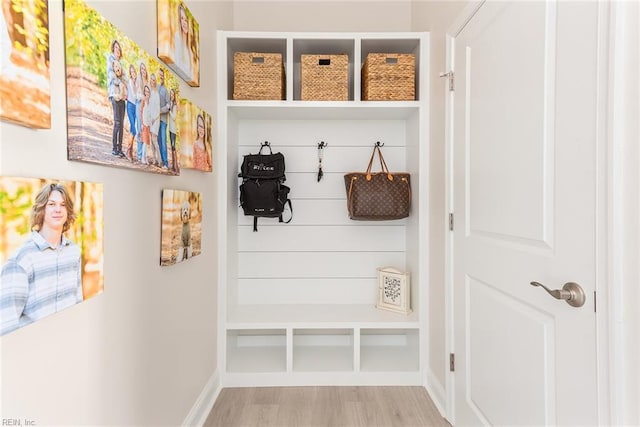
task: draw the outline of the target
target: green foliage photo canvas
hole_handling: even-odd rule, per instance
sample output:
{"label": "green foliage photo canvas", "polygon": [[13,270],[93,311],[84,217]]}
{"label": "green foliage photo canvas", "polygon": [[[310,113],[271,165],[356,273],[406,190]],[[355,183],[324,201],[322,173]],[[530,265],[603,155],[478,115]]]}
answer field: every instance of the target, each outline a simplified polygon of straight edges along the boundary
{"label": "green foliage photo canvas", "polygon": [[178,80],[176,76],[82,0],[65,0],[64,10],[68,131],[68,159],[168,175],[178,175],[180,168],[175,143],[175,123],[178,106]]}

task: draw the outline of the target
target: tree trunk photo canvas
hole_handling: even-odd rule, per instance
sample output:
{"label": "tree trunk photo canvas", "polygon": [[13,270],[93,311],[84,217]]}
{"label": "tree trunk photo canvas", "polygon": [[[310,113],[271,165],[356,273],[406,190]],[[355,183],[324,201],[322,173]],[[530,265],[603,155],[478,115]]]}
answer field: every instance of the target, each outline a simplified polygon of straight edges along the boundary
{"label": "tree trunk photo canvas", "polygon": [[199,87],[200,81],[199,58],[200,54],[199,41],[199,25],[182,0],[157,0],[157,12],[158,20],[157,27],[158,49],[158,57],[190,86]]}
{"label": "tree trunk photo canvas", "polygon": [[0,79],[0,119],[37,129],[49,129],[51,125],[49,45],[48,4],[45,0],[3,0],[0,12]]}

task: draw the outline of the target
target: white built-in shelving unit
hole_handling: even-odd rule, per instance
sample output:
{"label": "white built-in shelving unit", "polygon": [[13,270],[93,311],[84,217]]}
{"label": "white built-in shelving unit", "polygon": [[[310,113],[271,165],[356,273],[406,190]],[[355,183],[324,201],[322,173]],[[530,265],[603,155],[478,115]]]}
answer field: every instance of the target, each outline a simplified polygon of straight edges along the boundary
{"label": "white built-in shelving unit", "polygon": [[[219,287],[219,367],[222,386],[307,385],[423,384],[427,365],[428,209],[428,33],[267,33],[219,31],[218,36],[218,110],[214,165],[217,175]],[[410,218],[394,221],[352,221],[347,216],[344,173],[364,170],[376,141],[384,143],[383,152],[391,170],[411,172],[412,208]],[[239,207],[238,174],[243,155],[257,152],[262,141],[269,141],[274,151],[285,154],[287,180],[293,205],[293,222],[280,224],[277,219],[259,218],[257,232],[252,232],[252,217],[245,217]],[[416,57],[416,101],[361,101],[361,67],[368,53],[415,53]],[[279,52],[284,56],[286,80],[286,99],[281,101],[233,101],[233,56],[235,52]],[[349,101],[301,101],[301,54],[349,54]],[[392,266],[411,273],[412,314],[406,315],[376,309],[377,293],[376,267]],[[317,144],[324,140],[323,179],[317,182]]]}

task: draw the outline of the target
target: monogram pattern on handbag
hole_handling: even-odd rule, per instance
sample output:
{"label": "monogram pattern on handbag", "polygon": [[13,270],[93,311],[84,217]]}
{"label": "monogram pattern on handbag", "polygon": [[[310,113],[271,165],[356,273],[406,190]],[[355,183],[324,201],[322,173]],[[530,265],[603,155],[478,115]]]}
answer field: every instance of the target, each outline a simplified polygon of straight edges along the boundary
{"label": "monogram pattern on handbag", "polygon": [[[409,216],[411,200],[410,173],[390,173],[381,152],[380,147],[376,145],[370,159],[366,172],[357,172],[349,173],[344,176],[347,198],[347,205],[349,217],[354,220],[391,220],[404,218]],[[379,155],[382,172],[371,173],[372,166],[376,151]]]}

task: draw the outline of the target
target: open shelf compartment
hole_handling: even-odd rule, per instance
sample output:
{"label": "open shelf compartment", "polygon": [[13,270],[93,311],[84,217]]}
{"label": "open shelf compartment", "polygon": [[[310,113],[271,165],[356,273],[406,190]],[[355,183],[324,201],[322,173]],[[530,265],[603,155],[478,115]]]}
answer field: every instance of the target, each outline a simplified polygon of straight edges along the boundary
{"label": "open shelf compartment", "polygon": [[342,371],[352,371],[354,367],[354,335],[352,329],[293,329],[293,372],[312,372],[325,371],[329,372]]}
{"label": "open shelf compartment", "polygon": [[419,371],[419,336],[418,329],[365,329],[363,328],[360,333],[360,371],[379,372]]}
{"label": "open shelf compartment", "polygon": [[252,372],[259,373],[268,372],[286,372],[286,329],[249,329],[245,330],[227,330],[227,372],[234,372],[243,373]]}

